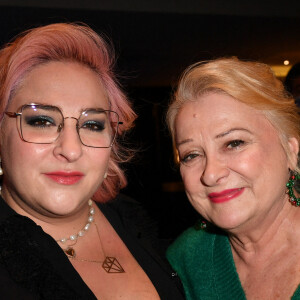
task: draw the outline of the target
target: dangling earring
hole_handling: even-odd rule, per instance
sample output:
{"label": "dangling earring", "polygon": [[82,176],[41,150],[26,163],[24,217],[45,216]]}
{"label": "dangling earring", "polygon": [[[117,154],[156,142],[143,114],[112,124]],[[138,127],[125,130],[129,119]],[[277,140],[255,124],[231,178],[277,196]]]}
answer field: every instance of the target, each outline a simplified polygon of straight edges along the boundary
{"label": "dangling earring", "polygon": [[4,175],[3,174],[3,171],[1,161],[1,157],[0,160],[0,176]]}
{"label": "dangling earring", "polygon": [[300,205],[300,198],[297,198],[294,193],[293,188],[295,184],[295,181],[300,179],[300,177],[299,173],[295,171],[291,171],[291,175],[287,184],[286,183],[287,191],[286,193],[289,195],[289,201],[290,201],[292,205],[299,207]]}
{"label": "dangling earring", "polygon": [[105,180],[107,177],[107,173],[106,171],[103,177],[104,177]]}

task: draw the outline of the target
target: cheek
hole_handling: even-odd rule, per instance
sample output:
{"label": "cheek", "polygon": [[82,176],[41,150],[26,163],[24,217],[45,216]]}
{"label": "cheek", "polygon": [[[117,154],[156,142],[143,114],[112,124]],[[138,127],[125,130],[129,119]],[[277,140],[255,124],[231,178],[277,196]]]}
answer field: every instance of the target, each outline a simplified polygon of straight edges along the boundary
{"label": "cheek", "polygon": [[230,168],[240,174],[241,174],[246,177],[254,178],[258,176],[261,171],[261,169],[263,165],[267,158],[267,156],[257,149],[251,151],[246,151],[237,156],[232,160],[231,159],[231,164]]}
{"label": "cheek", "polygon": [[197,193],[201,191],[203,187],[201,183],[201,179],[202,171],[198,166],[198,168],[195,166],[191,167],[181,166],[180,171],[181,175],[185,188],[186,192],[190,194]]}
{"label": "cheek", "polygon": [[3,137],[1,140],[1,150],[2,162],[5,173],[5,174],[15,166],[21,163],[20,168],[24,161],[24,157],[26,160],[31,158],[31,155],[26,156],[27,148],[25,144],[20,138],[18,134],[13,130],[11,128],[7,127],[4,134],[3,133]]}
{"label": "cheek", "polygon": [[244,152],[237,156],[231,161],[230,165],[230,169],[241,175],[244,179],[250,183],[256,182],[260,182],[265,185],[272,177],[274,181],[277,180],[277,177],[281,178],[285,178],[288,169],[288,165],[287,158],[284,151],[279,144],[270,143],[265,145],[257,145],[252,149]]}
{"label": "cheek", "polygon": [[90,165],[91,163],[91,168],[93,168],[95,172],[103,174],[107,169],[109,164],[111,152],[111,150],[110,148],[96,149],[88,149],[90,148],[86,149],[89,151],[91,150],[92,151],[87,153],[87,157],[89,157]]}
{"label": "cheek", "polygon": [[206,197],[203,185],[201,183],[199,171],[198,172],[189,170],[183,170],[185,171],[181,171],[182,178],[184,183],[185,189],[186,194],[189,201],[192,206],[201,216],[208,220],[210,220],[209,215],[207,212],[208,207],[207,197]]}
{"label": "cheek", "polygon": [[5,172],[20,173],[32,172],[42,159],[49,152],[44,146],[40,146],[35,144],[26,143],[22,141],[18,142],[8,141],[5,148],[3,150],[3,161]]}

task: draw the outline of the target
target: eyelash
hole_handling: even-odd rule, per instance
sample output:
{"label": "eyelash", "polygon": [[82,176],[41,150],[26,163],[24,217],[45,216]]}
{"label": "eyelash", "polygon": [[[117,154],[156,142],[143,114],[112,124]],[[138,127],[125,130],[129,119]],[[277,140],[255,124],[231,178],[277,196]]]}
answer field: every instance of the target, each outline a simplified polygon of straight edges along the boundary
{"label": "eyelash", "polygon": [[245,144],[246,143],[242,140],[236,139],[238,140],[233,140],[227,143],[226,146],[227,150],[228,148],[231,149],[238,148]]}
{"label": "eyelash", "polygon": [[[183,158],[180,158],[180,163],[187,164],[192,161],[196,158],[200,158],[205,155],[203,155],[200,153],[195,152],[191,152],[183,156]],[[227,149],[231,150],[232,149],[238,149],[244,145],[245,143],[245,141],[237,139],[238,140],[232,140],[226,143],[225,146],[226,151]]]}
{"label": "eyelash", "polygon": [[201,155],[197,153],[190,153],[186,155],[181,159],[180,158],[180,163],[184,163],[185,164],[189,162],[195,158]]}

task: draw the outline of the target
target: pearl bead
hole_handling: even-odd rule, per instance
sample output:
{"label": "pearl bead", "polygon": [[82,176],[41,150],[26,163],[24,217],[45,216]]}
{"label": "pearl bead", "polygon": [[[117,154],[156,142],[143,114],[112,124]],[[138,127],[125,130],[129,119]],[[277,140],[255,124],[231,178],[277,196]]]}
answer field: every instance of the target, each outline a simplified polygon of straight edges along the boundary
{"label": "pearl bead", "polygon": [[85,231],[82,230],[78,232],[78,236],[82,237],[83,235],[84,237]]}
{"label": "pearl bead", "polygon": [[89,212],[89,213],[87,221],[88,222],[77,234],[73,234],[68,237],[70,238],[67,238],[65,237],[58,240],[57,241],[57,242],[66,243],[68,240],[73,241],[77,240],[79,236],[80,237],[81,237],[85,235],[86,231],[88,231],[92,222],[94,221],[94,217],[92,216],[95,214],[95,210],[92,206],[93,202],[91,199],[88,202],[89,207],[90,205]]}
{"label": "pearl bead", "polygon": [[70,237],[70,241],[71,240],[73,241],[77,239],[77,235],[71,235]]}

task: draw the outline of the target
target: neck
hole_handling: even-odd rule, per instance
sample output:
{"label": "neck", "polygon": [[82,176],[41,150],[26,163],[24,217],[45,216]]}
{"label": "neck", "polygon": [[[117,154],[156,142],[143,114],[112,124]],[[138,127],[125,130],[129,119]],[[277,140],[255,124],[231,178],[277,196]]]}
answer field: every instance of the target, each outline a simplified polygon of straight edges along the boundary
{"label": "neck", "polygon": [[254,226],[245,229],[245,228],[228,233],[234,257],[246,262],[251,262],[252,258],[257,260],[259,256],[269,255],[270,251],[275,255],[277,253],[285,250],[298,242],[300,234],[300,207],[293,206],[287,201],[286,201],[280,211],[271,213],[266,217],[256,220]]}
{"label": "neck", "polygon": [[75,211],[71,214],[65,216],[57,215],[48,215],[35,210],[21,201],[20,201],[18,197],[14,197],[9,191],[4,188],[1,194],[6,203],[15,211],[19,214],[27,217],[34,221],[38,225],[42,227],[42,229],[56,240],[58,240],[63,237],[71,235],[78,232],[87,223],[87,219],[89,212],[89,207],[87,201],[83,202],[81,206]]}

